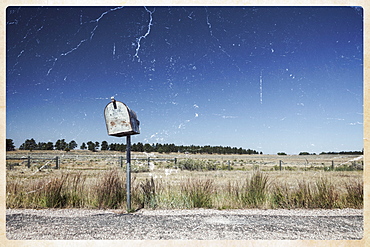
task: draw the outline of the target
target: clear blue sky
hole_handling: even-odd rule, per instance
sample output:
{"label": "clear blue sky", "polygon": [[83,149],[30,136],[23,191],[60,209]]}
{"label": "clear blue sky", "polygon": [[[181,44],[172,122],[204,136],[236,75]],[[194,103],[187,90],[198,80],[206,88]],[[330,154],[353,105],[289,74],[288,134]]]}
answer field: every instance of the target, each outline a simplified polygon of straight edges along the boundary
{"label": "clear blue sky", "polygon": [[286,153],[363,150],[363,9],[356,7],[117,7],[55,7],[49,8],[9,7],[6,12],[6,50],[7,138],[13,139],[17,148],[27,139],[33,138],[38,142],[55,142],[59,139],[74,140],[80,145],[84,142],[105,140],[111,143],[125,143],[125,138],[107,136],[103,111],[112,96],[123,102],[136,112],[141,123],[141,134],[132,137],[132,142],[155,143],[174,143],[178,145],[217,145],[248,148],[272,154],[279,152]]}

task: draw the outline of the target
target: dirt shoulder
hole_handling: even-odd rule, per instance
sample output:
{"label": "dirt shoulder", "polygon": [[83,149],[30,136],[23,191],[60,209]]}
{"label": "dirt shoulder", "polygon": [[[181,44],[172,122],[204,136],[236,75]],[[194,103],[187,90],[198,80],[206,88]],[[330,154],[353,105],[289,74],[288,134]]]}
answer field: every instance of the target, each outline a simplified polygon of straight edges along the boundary
{"label": "dirt shoulder", "polygon": [[24,209],[7,209],[6,214],[6,237],[11,240],[47,240],[101,240],[105,239],[138,240],[221,240],[281,240],[285,239],[296,240],[357,240],[363,238],[363,210],[355,209],[315,210],[257,210],[253,209],[247,210],[217,210],[207,209],[185,210],[141,210],[131,214],[127,214],[120,210],[53,209],[40,210]]}

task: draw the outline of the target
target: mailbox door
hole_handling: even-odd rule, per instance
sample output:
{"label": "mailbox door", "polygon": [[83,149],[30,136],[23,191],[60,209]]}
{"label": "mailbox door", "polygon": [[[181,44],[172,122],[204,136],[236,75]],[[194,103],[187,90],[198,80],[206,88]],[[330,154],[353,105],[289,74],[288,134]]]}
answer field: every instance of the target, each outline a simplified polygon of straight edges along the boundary
{"label": "mailbox door", "polygon": [[131,127],[134,133],[139,134],[140,132],[139,127],[139,123],[140,123],[135,112],[131,110],[128,112],[130,113]]}

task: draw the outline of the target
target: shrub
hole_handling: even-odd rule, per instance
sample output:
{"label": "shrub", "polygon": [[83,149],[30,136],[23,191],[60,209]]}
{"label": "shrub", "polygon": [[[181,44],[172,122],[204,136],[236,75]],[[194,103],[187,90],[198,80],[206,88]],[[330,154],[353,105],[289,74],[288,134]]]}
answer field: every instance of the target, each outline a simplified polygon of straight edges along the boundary
{"label": "shrub", "polygon": [[179,161],[179,168],[183,170],[187,170],[191,171],[198,170],[198,171],[203,170],[203,166],[201,162],[202,161],[197,160],[188,159],[184,160]]}
{"label": "shrub", "polygon": [[[216,162],[212,161],[197,160],[189,159],[185,159],[187,160],[183,160],[179,161],[178,166],[179,168],[183,170],[196,171],[204,171],[204,170],[208,171],[217,170],[218,168]],[[220,168],[223,169],[223,167]]]}

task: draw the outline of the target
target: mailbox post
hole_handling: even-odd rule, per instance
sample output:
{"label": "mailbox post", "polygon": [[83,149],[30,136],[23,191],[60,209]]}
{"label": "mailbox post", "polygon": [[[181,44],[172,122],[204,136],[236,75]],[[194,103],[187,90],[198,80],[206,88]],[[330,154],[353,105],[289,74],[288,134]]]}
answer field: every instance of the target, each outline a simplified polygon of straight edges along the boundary
{"label": "mailbox post", "polygon": [[127,211],[130,212],[131,210],[131,135],[140,134],[139,126],[140,122],[138,121],[136,113],[128,108],[124,103],[115,100],[114,97],[111,97],[111,102],[106,105],[104,112],[105,119],[108,135],[113,136],[119,137],[126,136],[126,142],[127,146],[126,151],[126,179],[127,201]]}

